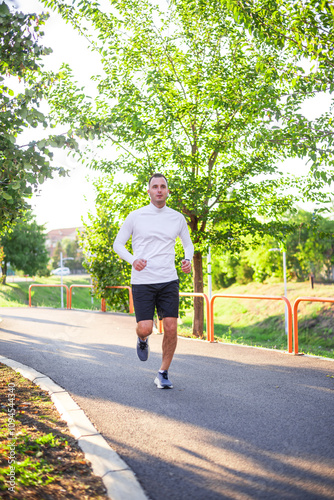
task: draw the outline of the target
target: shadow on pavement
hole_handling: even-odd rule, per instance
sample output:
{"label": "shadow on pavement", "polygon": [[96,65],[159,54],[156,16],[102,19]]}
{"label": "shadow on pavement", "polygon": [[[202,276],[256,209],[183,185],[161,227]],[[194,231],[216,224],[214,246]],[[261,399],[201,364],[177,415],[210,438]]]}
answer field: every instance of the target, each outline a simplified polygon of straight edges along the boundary
{"label": "shadow on pavement", "polygon": [[211,344],[181,339],[169,374],[175,386],[173,390],[157,390],[153,383],[161,358],[161,336],[151,336],[151,356],[145,364],[136,357],[133,323],[126,318],[101,316],[101,321],[89,319],[78,315],[71,322],[57,324],[66,327],[59,331],[55,321],[50,332],[41,320],[35,324],[35,334],[27,329],[21,316],[18,330],[14,326],[15,317],[1,329],[1,353],[41,371],[67,390],[110,444],[132,469],[152,500],[210,499],[334,499],[333,381],[334,362],[309,358],[293,357],[282,353],[220,344]]}

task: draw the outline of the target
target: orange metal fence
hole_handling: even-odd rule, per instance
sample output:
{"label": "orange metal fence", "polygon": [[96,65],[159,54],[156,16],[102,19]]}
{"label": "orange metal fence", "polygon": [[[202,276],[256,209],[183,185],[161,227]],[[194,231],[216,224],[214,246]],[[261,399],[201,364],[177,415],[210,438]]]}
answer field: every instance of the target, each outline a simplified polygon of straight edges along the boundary
{"label": "orange metal fence", "polygon": [[[29,286],[29,307],[31,307],[31,287],[62,287],[66,289],[66,305],[67,309],[71,309],[72,305],[72,288],[92,288],[92,285],[84,285],[80,284],[76,285],[75,284],[70,286],[70,289],[68,289],[68,286],[64,284],[63,285],[59,284],[48,285],[44,284],[33,284]],[[128,289],[129,295],[129,312],[132,313],[134,312],[132,290],[130,286],[108,286],[105,288],[113,288]],[[106,313],[106,303],[105,299],[101,299],[101,311]]]}
{"label": "orange metal fence", "polygon": [[334,298],[328,298],[308,297],[298,297],[295,302],[293,308],[293,315],[294,337],[294,352],[296,356],[298,353],[298,306],[301,301],[323,302],[327,302],[334,303]]}
{"label": "orange metal fence", "polygon": [[[206,317],[207,333],[206,331],[208,341],[213,342],[213,337],[210,326],[211,326],[210,317],[210,303],[207,295],[203,293],[179,292],[179,296],[181,296],[200,297],[205,299],[206,305]],[[160,319],[158,322],[158,329],[159,333],[162,333],[162,325],[163,323]]]}
{"label": "orange metal fence", "polygon": [[[304,297],[298,297],[295,302],[292,309],[290,301],[285,296],[268,296],[246,295],[214,294],[209,301],[207,294],[202,293],[180,292],[180,296],[200,297],[204,299],[206,304],[206,320],[207,326],[206,337],[209,342],[214,342],[214,303],[217,298],[259,299],[266,300],[284,301],[287,307],[288,317],[288,352],[298,355],[298,306],[301,301],[322,302],[334,303],[334,298]],[[72,289],[76,287],[81,288],[91,288],[91,285],[71,285],[69,290],[67,285],[55,284],[51,285],[41,284],[33,284],[29,286],[29,307],[31,307],[31,289],[34,287],[62,287],[66,289],[66,305],[67,309],[71,309],[72,305]],[[132,315],[134,311],[132,290],[130,286],[118,286],[108,286],[105,288],[127,289],[129,294],[129,311]],[[106,313],[106,300],[101,298],[101,311]],[[162,334],[162,321],[158,320],[158,330]]]}
{"label": "orange metal fence", "polygon": [[[130,286],[106,286],[105,288],[127,289],[128,289],[129,295],[129,312],[131,315],[134,311],[133,301],[133,297],[132,290]],[[101,310],[102,312],[106,312],[106,303],[105,299],[102,299],[101,302]]]}
{"label": "orange metal fence", "polygon": [[292,354],[292,344],[293,346],[292,337],[292,309],[290,301],[286,297],[282,296],[267,296],[245,295],[234,295],[220,294],[216,294],[211,297],[210,303],[210,309],[211,329],[210,327],[211,333],[211,341],[215,340],[214,339],[214,302],[218,297],[225,298],[236,298],[249,299],[272,300],[280,300],[284,301],[287,307],[288,315],[288,352]]}
{"label": "orange metal fence", "polygon": [[67,310],[69,307],[69,290],[67,285],[55,284],[51,285],[41,284],[33,284],[29,286],[29,307],[31,307],[31,291],[32,287],[62,287],[66,289],[66,304]]}

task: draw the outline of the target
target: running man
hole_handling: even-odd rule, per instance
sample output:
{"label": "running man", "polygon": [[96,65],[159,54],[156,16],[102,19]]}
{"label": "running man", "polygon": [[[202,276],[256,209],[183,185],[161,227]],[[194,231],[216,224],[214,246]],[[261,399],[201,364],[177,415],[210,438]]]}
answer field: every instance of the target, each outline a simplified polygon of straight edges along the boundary
{"label": "running man", "polygon": [[[175,245],[177,237],[181,239],[185,255],[181,265],[181,270],[186,273],[190,273],[192,268],[191,263],[194,251],[186,221],[182,214],[166,206],[166,200],[169,194],[167,179],[164,175],[157,173],[150,178],[148,186],[148,194],[150,198],[150,204],[129,214],[115,239],[113,247],[115,252],[124,260],[132,265],[131,281],[136,319],[137,323],[136,332],[138,337],[137,342],[137,355],[141,361],[147,361],[150,351],[148,339],[153,330],[153,320],[155,308],[159,317],[163,322],[164,335],[162,345],[162,364],[154,382],[159,389],[172,388],[172,384],[168,377],[168,371],[174,355],[177,343],[177,322],[179,310],[179,282],[175,264]],[[133,255],[124,247],[132,235],[132,243]]]}

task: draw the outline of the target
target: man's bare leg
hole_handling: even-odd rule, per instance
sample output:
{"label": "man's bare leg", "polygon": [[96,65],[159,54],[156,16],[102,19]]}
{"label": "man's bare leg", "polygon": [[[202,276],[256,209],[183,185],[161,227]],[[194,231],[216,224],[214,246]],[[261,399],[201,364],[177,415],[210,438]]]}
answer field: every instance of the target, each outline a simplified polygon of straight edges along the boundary
{"label": "man's bare leg", "polygon": [[163,326],[164,332],[162,346],[162,362],[160,370],[168,370],[172,361],[176,349],[177,343],[177,318],[168,317],[163,319]]}

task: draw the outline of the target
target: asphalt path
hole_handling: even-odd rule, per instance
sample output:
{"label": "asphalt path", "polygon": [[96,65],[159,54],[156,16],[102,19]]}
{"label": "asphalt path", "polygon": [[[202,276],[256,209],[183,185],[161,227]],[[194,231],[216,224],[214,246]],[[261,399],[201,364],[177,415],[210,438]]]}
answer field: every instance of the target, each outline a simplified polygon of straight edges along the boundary
{"label": "asphalt path", "polygon": [[334,361],[312,357],[290,355],[282,352],[184,339],[180,338],[169,375],[174,385],[173,390],[158,390],[153,382],[161,360],[161,336],[153,334],[150,339],[151,355],[146,363],[139,361],[136,354],[135,318],[127,315],[38,308],[2,308],[0,328],[1,354],[31,367],[48,376],[69,392],[98,430],[136,474],[148,497],[153,500],[276,499],[334,499]]}

